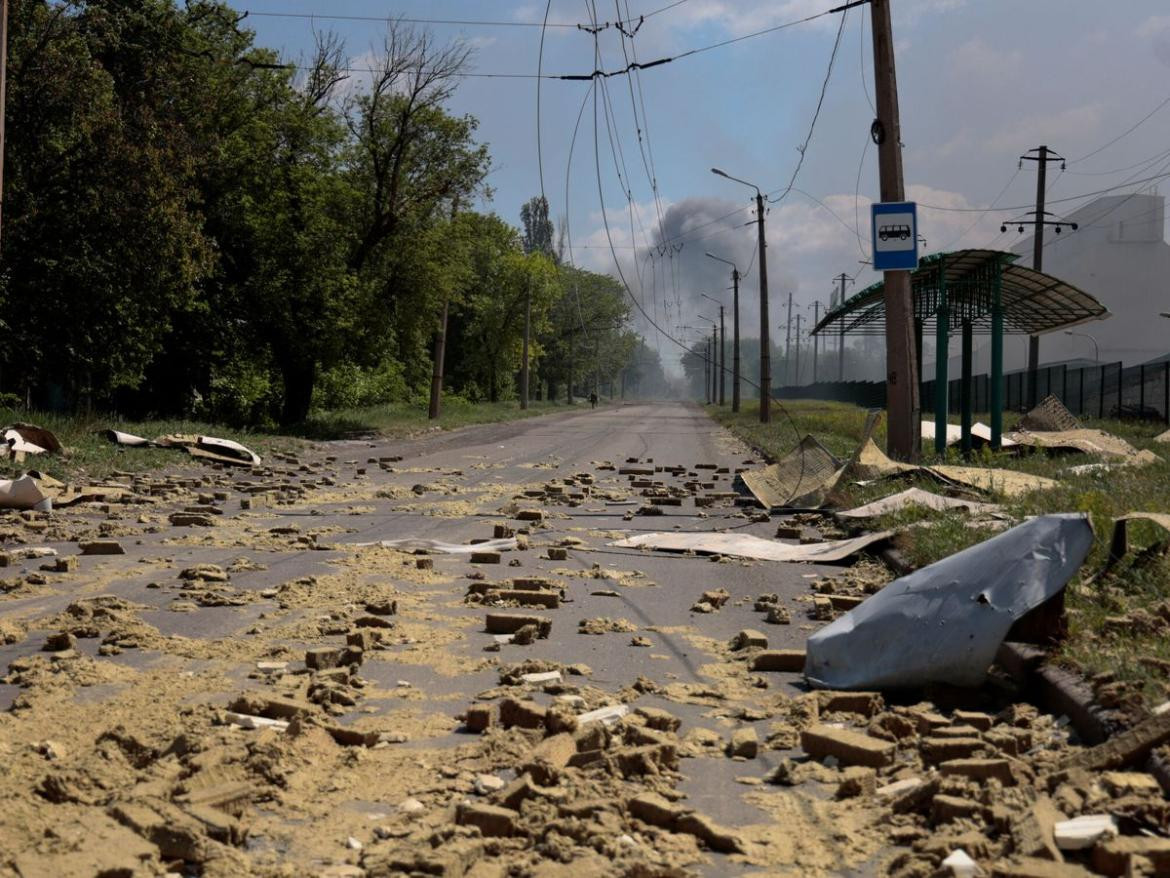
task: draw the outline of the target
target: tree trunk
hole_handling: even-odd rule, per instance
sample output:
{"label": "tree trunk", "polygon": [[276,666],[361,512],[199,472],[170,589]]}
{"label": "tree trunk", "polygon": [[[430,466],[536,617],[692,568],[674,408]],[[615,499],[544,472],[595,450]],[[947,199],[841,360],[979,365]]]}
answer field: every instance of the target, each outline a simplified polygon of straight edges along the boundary
{"label": "tree trunk", "polygon": [[302,423],[307,419],[311,405],[316,375],[316,362],[311,360],[291,360],[281,364],[281,371],[284,393],[281,422],[284,427]]}

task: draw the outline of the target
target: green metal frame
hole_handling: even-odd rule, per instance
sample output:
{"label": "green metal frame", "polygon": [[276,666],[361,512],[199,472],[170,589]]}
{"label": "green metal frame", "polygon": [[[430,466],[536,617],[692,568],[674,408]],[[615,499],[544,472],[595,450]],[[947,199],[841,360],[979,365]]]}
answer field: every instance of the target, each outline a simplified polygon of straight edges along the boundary
{"label": "green metal frame", "polygon": [[[962,327],[962,376],[960,389],[962,416],[962,449],[965,455],[971,452],[973,389],[971,385],[973,334],[991,335],[991,385],[990,390],[991,444],[996,451],[1001,447],[1004,397],[1003,356],[1005,333],[1035,335],[1109,317],[1109,311],[1091,295],[1052,276],[1015,264],[1016,254],[991,250],[963,250],[926,256],[911,275],[919,380],[922,376],[921,344],[924,333],[933,328],[936,340],[935,393],[935,449],[940,454],[945,451],[948,414],[948,360],[951,326]],[[812,334],[831,331],[843,335],[876,335],[885,333],[884,282],[878,282],[859,292],[824,315]]]}

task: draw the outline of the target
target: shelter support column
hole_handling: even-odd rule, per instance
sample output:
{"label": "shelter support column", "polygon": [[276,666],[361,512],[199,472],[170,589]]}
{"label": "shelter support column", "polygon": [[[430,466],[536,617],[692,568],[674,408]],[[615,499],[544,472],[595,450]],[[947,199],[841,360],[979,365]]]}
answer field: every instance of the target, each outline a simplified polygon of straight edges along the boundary
{"label": "shelter support column", "polygon": [[949,309],[946,285],[946,266],[944,258],[939,267],[939,300],[936,316],[935,384],[934,391],[935,451],[940,455],[944,454],[947,446],[948,400]]}
{"label": "shelter support column", "polygon": [[991,444],[993,450],[1000,451],[1002,444],[1003,412],[1003,353],[1004,319],[1002,299],[1002,263],[997,260],[993,270],[991,341],[991,379],[990,398]]}
{"label": "shelter support column", "polygon": [[961,449],[965,458],[970,456],[972,449],[973,391],[973,326],[970,320],[963,320],[962,327],[961,378],[960,385],[961,427]]}

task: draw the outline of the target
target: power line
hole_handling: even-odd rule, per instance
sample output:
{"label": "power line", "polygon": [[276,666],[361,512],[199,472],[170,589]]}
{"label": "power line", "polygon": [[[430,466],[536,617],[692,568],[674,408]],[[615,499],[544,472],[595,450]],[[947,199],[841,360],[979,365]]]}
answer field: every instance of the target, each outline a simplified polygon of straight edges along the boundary
{"label": "power line", "polygon": [[1076,164],[1098,154],[1123,139],[1136,130],[1165,107],[1170,104],[1170,97],[1167,97],[1152,110],[1124,132],[1093,151],[1086,154],[1075,159],[1069,160],[1068,164]]}
{"label": "power line", "polygon": [[[548,28],[579,29],[583,26],[578,23],[516,20],[453,19],[382,15],[382,16],[310,12],[312,13],[244,10],[243,17],[283,18],[287,19],[374,22],[461,26],[525,28]],[[652,17],[681,5],[689,0],[677,0],[667,5],[634,18],[618,19],[612,22],[603,22],[602,27],[624,27]]]}
{"label": "power line", "polygon": [[[1052,200],[1049,204],[1066,203],[1112,192],[1129,186],[1163,179],[1170,176],[1170,172],[1164,172],[1135,181],[1126,181],[1117,185],[1085,193]],[[1035,205],[1030,204],[1000,207],[1002,208],[980,207],[962,208],[934,205],[918,202],[918,207],[945,212],[968,213],[984,213],[993,210],[1000,212],[1005,212],[1029,209]]]}
{"label": "power line", "polygon": [[812,139],[824,102],[838,52],[848,13],[847,11],[841,18],[824,79],[821,88],[817,104],[803,145],[798,148],[800,155],[787,187],[776,201],[782,201],[792,189],[803,164],[807,151]]}

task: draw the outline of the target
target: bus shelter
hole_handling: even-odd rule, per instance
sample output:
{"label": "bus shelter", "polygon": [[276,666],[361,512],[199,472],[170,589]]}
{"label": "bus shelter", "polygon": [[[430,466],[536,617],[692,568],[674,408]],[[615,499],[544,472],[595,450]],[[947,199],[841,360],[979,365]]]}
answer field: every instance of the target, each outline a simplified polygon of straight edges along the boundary
{"label": "bus shelter", "polygon": [[[923,258],[911,278],[919,370],[922,362],[922,340],[925,332],[933,332],[936,338],[935,389],[935,449],[941,453],[946,447],[949,342],[953,326],[962,335],[960,384],[961,446],[965,455],[971,451],[973,335],[991,335],[991,371],[990,410],[992,448],[998,450],[1002,443],[1004,334],[1039,335],[1110,317],[1108,310],[1090,294],[1051,275],[1015,264],[1018,255],[994,250],[972,249],[936,254]],[[842,344],[846,335],[884,335],[886,318],[884,282],[877,282],[828,311],[813,330],[813,335],[838,335]]]}

